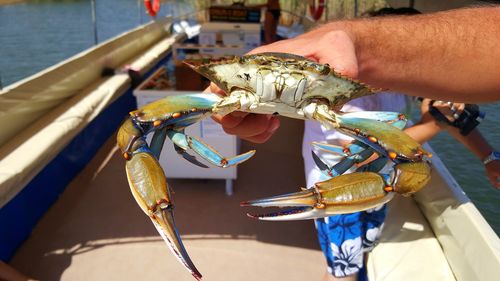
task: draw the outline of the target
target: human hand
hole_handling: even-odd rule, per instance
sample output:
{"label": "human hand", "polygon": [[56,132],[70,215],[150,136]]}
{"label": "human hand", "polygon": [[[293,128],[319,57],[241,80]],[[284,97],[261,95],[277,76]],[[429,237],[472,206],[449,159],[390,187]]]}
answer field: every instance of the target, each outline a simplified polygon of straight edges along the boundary
{"label": "human hand", "polygon": [[486,173],[490,182],[495,188],[500,189],[500,160],[494,160],[485,165],[485,167]]}
{"label": "human hand", "polygon": [[[356,58],[353,41],[347,33],[341,30],[330,30],[326,31],[319,28],[315,30],[292,39],[284,40],[252,50],[250,54],[269,52],[276,52],[296,54],[324,64],[329,64],[335,71],[352,78],[356,78],[358,73],[357,59]],[[280,122],[278,118],[273,116],[252,114],[241,112],[234,112],[224,116],[214,116],[213,119],[217,122],[221,124],[225,132],[237,135],[243,139],[257,143],[262,143],[267,141],[274,133],[279,128]],[[213,82],[206,91],[225,95]]]}
{"label": "human hand", "polygon": [[[226,133],[236,135],[243,139],[256,143],[264,143],[269,139],[280,126],[280,120],[276,117],[271,115],[255,114],[244,112],[235,111],[224,116],[218,115],[211,116],[215,121],[222,125],[223,129]],[[223,96],[226,94],[212,82],[211,85],[203,92],[209,92],[218,94]]]}
{"label": "human hand", "polygon": [[358,64],[353,40],[347,31],[343,30],[341,26],[337,27],[332,23],[318,28],[297,37],[291,39],[283,40],[267,45],[262,46],[252,50],[250,54],[273,52],[288,53],[302,56],[323,64],[328,64],[337,72],[352,78],[357,78],[358,74]]}
{"label": "human hand", "polygon": [[[421,104],[422,120],[428,121],[434,121],[438,126],[442,128],[446,128],[449,124],[454,122],[460,115],[463,111],[465,107],[465,103],[458,103],[438,101],[433,101],[429,99],[423,99]],[[435,108],[445,117],[448,122],[438,122],[443,120],[436,119],[429,111],[432,101],[432,106]]]}

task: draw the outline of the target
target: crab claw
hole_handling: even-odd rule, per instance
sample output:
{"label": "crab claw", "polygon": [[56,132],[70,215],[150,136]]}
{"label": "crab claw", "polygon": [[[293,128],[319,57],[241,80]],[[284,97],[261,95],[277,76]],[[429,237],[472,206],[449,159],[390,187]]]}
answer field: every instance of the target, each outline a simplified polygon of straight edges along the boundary
{"label": "crab claw", "polygon": [[148,216],[170,249],[176,257],[197,280],[201,280],[202,275],[196,268],[190,258],[183,244],[175,224],[173,213],[173,205],[163,170],[155,157],[146,148],[143,143],[143,146],[136,150],[126,163],[127,176],[132,193],[139,206]]}
{"label": "crab claw", "polygon": [[152,217],[150,217],[155,227],[176,257],[188,270],[197,280],[202,280],[202,276],[201,274],[194,265],[189,256],[183,244],[180,236],[177,230],[173,214],[173,209],[172,205],[160,204]]}
{"label": "crab claw", "polygon": [[315,184],[313,188],[303,190],[298,192],[275,196],[267,198],[243,202],[239,205],[244,206],[269,207],[297,207],[283,211],[267,214],[248,214],[249,217],[256,218],[262,220],[278,221],[311,219],[325,217],[337,214],[349,213],[366,210],[387,202],[392,199],[394,193],[385,191],[386,181],[383,176],[372,172],[358,172],[360,173],[347,174],[332,178]]}
{"label": "crab claw", "polygon": [[246,214],[252,218],[256,218],[261,220],[276,221],[299,220],[309,219],[323,216],[324,208],[315,208],[317,201],[316,191],[313,189],[306,189],[298,192],[275,196],[262,199],[248,201],[240,203],[240,206],[271,207],[297,207],[282,211],[266,214]]}

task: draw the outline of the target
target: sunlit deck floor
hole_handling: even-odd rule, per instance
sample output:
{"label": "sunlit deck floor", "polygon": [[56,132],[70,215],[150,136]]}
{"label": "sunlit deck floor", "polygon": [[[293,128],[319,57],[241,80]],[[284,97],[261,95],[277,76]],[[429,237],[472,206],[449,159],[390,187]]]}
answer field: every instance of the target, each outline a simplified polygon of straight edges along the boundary
{"label": "sunlit deck floor", "polygon": [[[304,185],[303,167],[301,155],[302,122],[282,118],[282,126],[273,139],[264,145],[243,144],[242,152],[254,147],[258,150],[256,156],[239,167],[234,196],[224,195],[224,180],[190,180],[170,179],[169,183],[175,191],[176,222],[188,251],[194,262],[207,280],[320,280],[326,266],[318,245],[312,221],[287,222],[261,222],[246,217],[244,209],[238,206],[240,201],[293,191]],[[149,220],[140,210],[132,198],[125,178],[123,161],[114,145],[114,140],[110,139],[84,171],[77,176],[53,207],[49,210],[11,261],[11,265],[27,275],[44,280],[194,280],[171,254]],[[394,259],[404,258],[407,262],[411,257],[411,251],[420,251],[414,247],[405,247],[404,243],[415,239],[432,237],[426,224],[426,231],[405,232],[402,219],[391,214],[382,241],[388,241],[394,236],[407,234],[406,238],[391,248]],[[379,260],[388,265],[388,272],[398,265],[393,261]],[[397,199],[395,204],[414,204],[407,200]],[[415,269],[424,268],[427,259],[423,259]],[[420,215],[418,209],[413,207],[410,212]]]}

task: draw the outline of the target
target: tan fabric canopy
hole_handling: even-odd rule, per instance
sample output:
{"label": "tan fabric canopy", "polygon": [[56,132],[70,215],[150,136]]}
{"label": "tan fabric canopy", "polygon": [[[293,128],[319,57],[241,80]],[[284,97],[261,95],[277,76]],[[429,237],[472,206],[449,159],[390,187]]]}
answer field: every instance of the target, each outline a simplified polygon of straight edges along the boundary
{"label": "tan fabric canopy", "polygon": [[100,77],[103,67],[119,68],[129,64],[143,73],[147,71],[169,52],[171,45],[178,40],[183,39],[184,35],[170,35],[168,31],[169,21],[164,19],[138,28],[103,43],[24,80],[14,84],[0,92],[0,125],[2,132],[0,139],[0,207],[12,198],[50,161],[87,125],[130,86],[130,80],[127,74],[118,74],[108,78]]}

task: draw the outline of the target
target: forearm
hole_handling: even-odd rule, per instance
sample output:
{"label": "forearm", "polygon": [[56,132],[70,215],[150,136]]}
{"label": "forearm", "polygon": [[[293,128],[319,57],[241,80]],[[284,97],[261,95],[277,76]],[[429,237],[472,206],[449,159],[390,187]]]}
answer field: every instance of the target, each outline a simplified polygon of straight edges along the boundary
{"label": "forearm", "polygon": [[394,90],[413,95],[457,101],[489,101],[494,100],[500,86],[500,47],[500,7],[489,7],[485,8],[463,9],[426,15],[378,18],[331,23],[321,28],[345,30],[354,42],[358,65],[358,79],[374,87]]}
{"label": "forearm", "polygon": [[442,128],[436,121],[430,120],[426,122],[420,122],[410,127],[405,129],[404,132],[414,139],[416,141],[421,144],[425,143],[431,139],[441,131],[442,131]]}
{"label": "forearm", "polygon": [[477,156],[481,160],[488,156],[494,149],[491,146],[481,134],[477,128],[471,131],[467,136],[463,136],[458,130],[457,128],[451,127],[447,130],[452,136],[463,144],[467,148]]}

